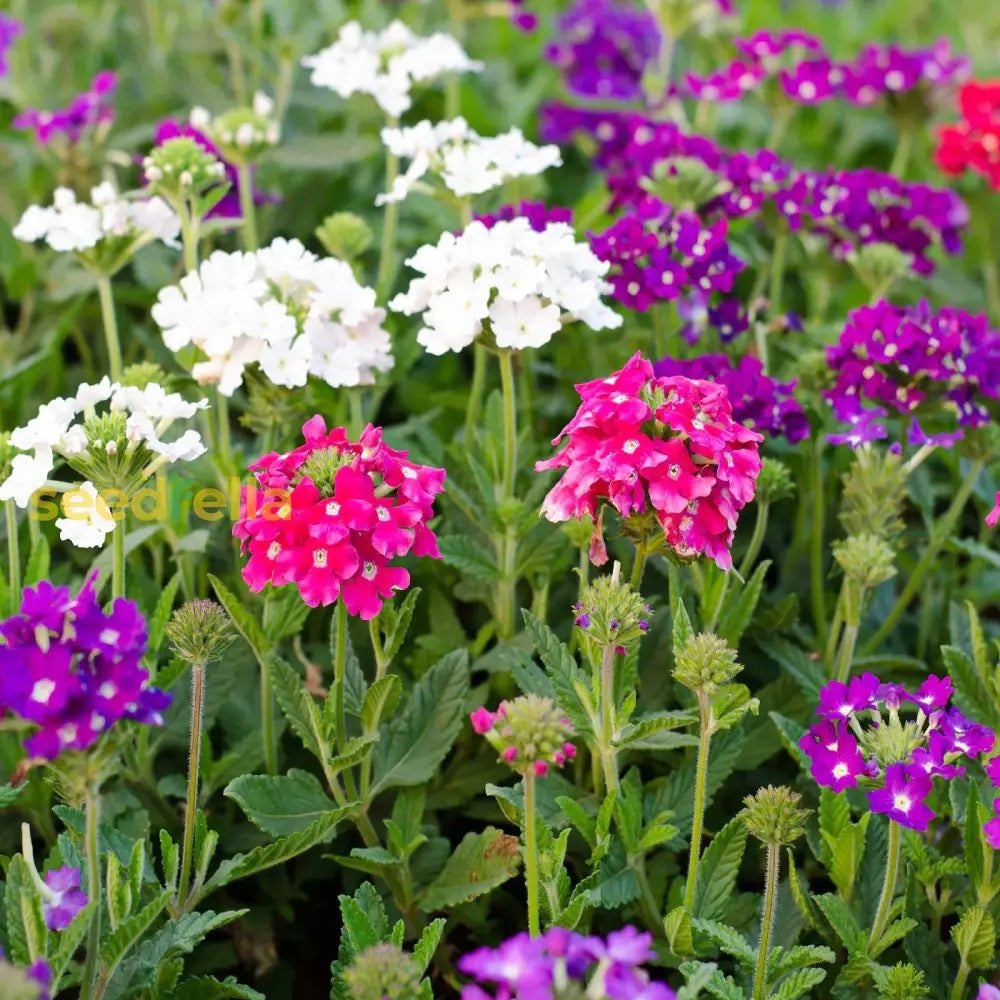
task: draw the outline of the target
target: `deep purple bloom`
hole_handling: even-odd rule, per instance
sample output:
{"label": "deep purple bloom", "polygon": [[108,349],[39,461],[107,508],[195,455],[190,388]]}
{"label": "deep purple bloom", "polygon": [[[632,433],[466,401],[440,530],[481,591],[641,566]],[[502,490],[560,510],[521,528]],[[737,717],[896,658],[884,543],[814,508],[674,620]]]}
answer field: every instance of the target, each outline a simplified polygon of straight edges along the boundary
{"label": "deep purple bloom", "polygon": [[847,444],[853,449],[872,441],[884,439],[888,436],[888,432],[881,421],[887,414],[881,407],[864,411],[847,419],[851,429],[842,433],[827,435],[826,440],[833,444]]}
{"label": "deep purple bloom", "polygon": [[933,709],[946,707],[953,693],[951,677],[939,678],[932,673],[912,695],[907,695],[908,699],[918,705],[925,714],[930,714]]}
{"label": "deep purple bloom", "polygon": [[932,790],[932,780],[924,773],[906,765],[897,763],[885,767],[884,788],[869,790],[867,795],[872,811],[885,814],[892,820],[903,826],[923,832],[935,814],[924,802]]}
{"label": "deep purple bloom", "polygon": [[913,766],[930,777],[940,777],[949,779],[960,776],[966,771],[964,767],[946,762],[946,754],[952,752],[947,740],[939,730],[932,730],[928,735],[928,744],[926,748],[920,746],[914,750],[911,758]]}
{"label": "deep purple bloom", "polygon": [[857,740],[847,729],[845,724],[824,720],[810,727],[800,741],[799,746],[811,761],[810,773],[816,782],[837,792],[857,785],[859,775],[865,774],[865,762],[860,752]]}
{"label": "deep purple bloom", "polygon": [[34,132],[36,139],[46,145],[54,136],[61,136],[71,143],[78,143],[88,131],[110,124],[114,119],[114,108],[111,102],[117,86],[117,74],[111,71],[102,71],[94,77],[88,90],[74,97],[66,108],[54,111],[28,109],[15,116],[12,123],[15,128]]}
{"label": "deep purple bloom", "polygon": [[543,202],[523,201],[517,204],[510,204],[502,206],[494,213],[475,216],[475,220],[483,223],[487,228],[491,228],[501,221],[511,221],[516,218],[526,218],[534,231],[543,232],[549,223],[559,223],[572,224],[572,209],[557,207],[548,207]]}
{"label": "deep purple bloom", "polygon": [[[1000,850],[1000,798],[995,798],[993,804],[995,816],[985,823],[983,829],[988,843],[996,850]],[[976,999],[979,1000],[982,996],[982,991]],[[1000,998],[1000,991],[996,994]]]}
{"label": "deep purple bloom", "polygon": [[149,674],[141,665],[147,638],[145,622],[134,603],[119,597],[108,614],[98,604],[92,575],[77,594],[71,597],[67,588],[55,588],[45,581],[24,591],[19,613],[0,624],[5,643],[0,648],[0,709],[8,710],[40,727],[23,743],[32,760],[52,760],[65,750],[85,750],[120,718],[162,726],[163,714],[171,699],[168,694],[148,686]]}
{"label": "deep purple bloom", "polygon": [[839,681],[829,681],[820,693],[818,712],[821,716],[833,720],[847,719],[854,713],[876,708],[876,693],[881,685],[879,679],[874,674],[866,673],[861,676],[853,678],[846,684]]}
{"label": "deep purple bloom", "polygon": [[1000,787],[1000,756],[996,756],[983,763],[984,769],[988,778],[995,787]]}
{"label": "deep purple bloom", "polygon": [[81,878],[79,869],[66,866],[49,872],[44,876],[44,881],[50,893],[49,897],[43,900],[43,912],[46,925],[52,931],[62,930],[69,926],[75,917],[86,905],[88,901],[86,894],[80,890]]}
{"label": "deep purple bloom", "polygon": [[14,19],[0,12],[0,77],[6,76],[9,70],[9,65],[7,61],[7,54],[10,48],[16,40],[24,31],[23,25]]}
{"label": "deep purple bloom", "polygon": [[584,612],[575,617],[574,624],[583,629],[587,629],[590,625],[591,620],[589,614]]}
{"label": "deep purple bloom", "polygon": [[961,753],[973,759],[981,754],[987,754],[992,751],[995,743],[995,734],[985,726],[973,722],[965,717],[958,709],[952,708],[937,721],[937,725],[947,742],[949,751]]}

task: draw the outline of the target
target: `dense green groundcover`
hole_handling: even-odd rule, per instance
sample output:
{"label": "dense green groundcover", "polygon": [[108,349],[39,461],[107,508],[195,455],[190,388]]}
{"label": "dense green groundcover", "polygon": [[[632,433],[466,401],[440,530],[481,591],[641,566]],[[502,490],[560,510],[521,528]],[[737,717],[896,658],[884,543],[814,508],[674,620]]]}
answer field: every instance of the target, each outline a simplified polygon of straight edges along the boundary
{"label": "dense green groundcover", "polygon": [[[723,24],[693,26],[667,47],[643,4],[591,4],[633,83],[621,101],[583,94],[545,52],[587,38],[564,21],[564,0],[363,0],[0,0],[0,480],[30,484],[6,500],[5,571],[0,587],[0,819],[0,995],[152,1000],[584,997],[578,965],[558,961],[555,926],[598,937],[632,926],[652,936],[633,961],[588,954],[591,998],[963,998],[996,996],[999,905],[993,731],[1000,728],[1000,548],[987,520],[1000,495],[999,194],[976,169],[948,177],[935,162],[939,126],[959,119],[954,84],[919,84],[920,100],[789,102],[770,80],[737,102],[662,95],[732,63],[733,38],[794,27],[819,37],[832,60],[853,60],[868,42],[916,49],[948,37],[977,81],[999,75],[1000,6],[969,0],[740,0]],[[554,102],[660,130],[671,120],[728,150],[770,149],[800,171],[889,171],[962,197],[968,219],[943,199],[917,209],[918,244],[879,242],[850,216],[798,228],[778,198],[750,213],[718,207],[741,182],[695,148],[617,163],[600,126],[565,136],[561,165],[532,167],[471,197],[443,186],[437,163],[401,203],[375,207],[399,165],[379,140],[382,127],[463,115],[481,137],[519,128],[538,144],[541,108]],[[705,303],[737,302],[751,329],[728,339],[712,324],[690,333],[692,287],[640,310],[626,278],[603,295],[623,321],[577,321],[553,243],[522,248],[517,281],[548,267],[547,330],[533,343],[507,342],[543,320],[499,311],[452,351],[431,345],[487,301],[455,277],[503,227],[429,270],[459,289],[427,320],[422,301],[379,312],[417,276],[406,260],[479,215],[528,201],[571,210],[581,272],[597,259],[582,250],[648,193],[646,231],[661,240],[678,217],[713,230],[735,279]],[[313,85],[301,59],[330,45],[349,20],[378,31],[398,17],[418,36],[450,31],[482,69],[413,85],[413,107],[383,112],[374,98]],[[254,288],[238,270],[201,276],[216,298],[186,313],[167,289],[214,252],[256,251],[282,236],[330,259],[315,301],[276,265]],[[27,501],[37,485],[52,499],[87,480],[161,505],[151,517],[135,506],[112,530]],[[292,333],[222,395],[213,383],[238,346],[226,339],[268,295]],[[549,956],[520,939],[506,956],[556,980],[507,993],[461,956],[528,931],[548,933]],[[18,221],[64,186],[85,203],[102,180],[132,200],[65,221],[69,244]],[[643,369],[634,355],[744,368],[742,428],[700,369]],[[631,366],[635,379],[585,388],[566,491],[547,495],[563,469],[535,471],[582,402],[573,387]],[[108,70],[118,86],[77,111],[114,110],[78,135],[25,111],[64,107]],[[176,239],[135,241],[137,192],[161,197],[181,214]],[[306,378],[290,338],[322,313],[331,362]],[[850,400],[877,384],[886,432],[847,442]],[[133,393],[96,390],[65,418],[29,425],[41,406],[109,376]],[[161,128],[194,116],[235,167],[222,179],[202,147]],[[702,17],[706,3],[649,0],[662,28]],[[352,361],[349,345],[388,330],[378,361]],[[153,400],[152,383],[206,408]],[[166,446],[197,427],[206,448]],[[641,21],[638,36],[620,28],[626,7]],[[841,338],[850,314],[861,348]],[[220,369],[203,367],[215,336]],[[226,194],[230,212],[202,218]],[[602,505],[597,533],[585,497]],[[614,72],[608,51],[590,69]]]}

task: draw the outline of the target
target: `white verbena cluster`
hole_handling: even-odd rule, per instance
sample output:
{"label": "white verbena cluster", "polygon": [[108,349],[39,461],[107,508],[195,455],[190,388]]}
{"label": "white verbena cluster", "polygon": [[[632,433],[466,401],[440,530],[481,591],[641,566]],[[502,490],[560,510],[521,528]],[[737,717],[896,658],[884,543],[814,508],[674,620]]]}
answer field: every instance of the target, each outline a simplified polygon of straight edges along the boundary
{"label": "white verbena cluster", "polygon": [[498,347],[516,350],[544,346],[566,321],[579,320],[595,330],[620,326],[623,319],[600,299],[612,287],[602,279],[610,265],[596,257],[588,245],[577,241],[570,225],[551,222],[539,233],[523,218],[496,223],[492,228],[474,221],[461,234],[444,233],[436,245],[424,245],[406,263],[424,276],[413,280],[407,291],[393,298],[389,308],[407,315],[421,313],[424,326],[418,333],[418,342],[432,355],[461,350],[476,341],[487,322]]}
{"label": "white verbena cluster", "polygon": [[[57,520],[61,538],[81,547],[100,546],[115,524],[96,489],[95,478],[103,488],[125,489],[138,486],[164,465],[199,458],[206,450],[199,433],[191,428],[172,441],[164,436],[176,419],[188,419],[209,405],[207,401],[190,402],[152,382],[143,389],[122,386],[105,378],[97,384],[81,384],[75,397],[59,397],[41,406],[36,416],[10,434],[10,444],[21,452],[12,458],[10,475],[0,486],[0,501],[12,500],[18,507],[27,508],[33,495],[45,486],[59,458],[89,479],[71,492],[93,498],[82,514]],[[103,415],[97,413],[97,404],[109,403]]]}
{"label": "white verbena cluster", "polygon": [[256,363],[273,384],[288,387],[304,386],[310,374],[337,388],[372,384],[376,373],[390,370],[393,363],[389,334],[382,328],[386,310],[376,306],[375,291],[358,283],[349,264],[333,258],[318,258],[298,241],[280,238],[256,253],[215,252],[176,286],[162,289],[151,312],[168,348],[176,352],[194,343],[208,358],[195,364],[191,374],[201,384],[217,384],[222,395],[230,396],[242,384],[245,367]]}
{"label": "white verbena cluster", "polygon": [[381,32],[365,31],[358,22],[352,21],[341,28],[336,42],[316,54],[304,57],[301,64],[312,70],[311,83],[331,89],[344,99],[357,92],[371,95],[390,118],[397,118],[412,106],[411,90],[414,83],[427,82],[446,74],[482,70],[482,63],[470,59],[456,39],[444,33],[437,33],[427,37],[418,36],[397,19]]}
{"label": "white verbena cluster", "polygon": [[556,145],[538,146],[526,139],[520,129],[515,128],[498,136],[483,137],[474,131],[462,117],[433,124],[426,120],[410,127],[382,129],[381,136],[384,144],[391,153],[411,161],[405,172],[396,178],[390,191],[376,197],[377,206],[403,200],[416,183],[428,172],[437,174],[449,190],[459,197],[481,194],[517,177],[540,174],[550,167],[561,165],[561,153]]}
{"label": "white verbena cluster", "polygon": [[55,189],[52,206],[31,205],[24,213],[12,233],[21,241],[32,242],[43,238],[54,251],[88,251],[106,238],[143,236],[160,240],[169,245],[175,245],[180,229],[180,222],[175,212],[159,197],[137,200],[123,199],[110,182],[104,182],[91,190],[91,203],[78,202],[72,189],[61,187]]}

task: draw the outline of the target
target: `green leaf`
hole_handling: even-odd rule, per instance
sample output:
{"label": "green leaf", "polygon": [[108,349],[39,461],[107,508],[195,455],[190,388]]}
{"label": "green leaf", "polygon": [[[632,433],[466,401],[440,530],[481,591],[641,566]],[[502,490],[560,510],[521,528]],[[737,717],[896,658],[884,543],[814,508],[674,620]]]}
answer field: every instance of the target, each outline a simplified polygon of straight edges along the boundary
{"label": "green leaf", "polygon": [[811,659],[805,651],[782,638],[777,636],[760,634],[754,637],[757,644],[791,677],[797,682],[810,704],[818,703],[820,691],[827,681],[821,660]]}
{"label": "green leaf", "polygon": [[423,784],[433,776],[451,748],[461,729],[469,686],[468,654],[466,650],[456,650],[443,658],[428,671],[414,687],[405,709],[381,730],[382,737],[374,753],[374,781],[371,792],[373,797],[387,788]]}
{"label": "green leaf", "polygon": [[683,601],[680,597],[675,598],[675,589],[671,586],[671,609],[673,617],[672,632],[672,649],[677,650],[682,648],[694,632],[689,616]]}
{"label": "green leaf", "polygon": [[167,890],[159,894],[136,913],[122,923],[102,944],[100,956],[102,965],[109,970],[113,970],[131,949],[146,933],[170,902],[171,892]]}
{"label": "green leaf", "polygon": [[706,985],[706,990],[717,1000],[745,1000],[746,994],[742,988],[730,977],[725,977],[721,971],[716,971],[711,979]]}
{"label": "green leaf", "polygon": [[378,150],[378,142],[371,134],[303,134],[270,149],[266,158],[267,163],[277,164],[287,169],[319,172],[326,175],[330,170],[366,160]]}
{"label": "green leaf", "polygon": [[814,896],[814,900],[849,953],[858,949],[862,933],[860,927],[849,906],[837,895],[828,893]]}
{"label": "green leaf", "polygon": [[665,750],[687,745],[697,745],[698,738],[690,734],[673,732],[678,728],[695,723],[698,718],[697,710],[689,711],[668,711],[645,716],[637,719],[623,728],[615,741],[615,746],[621,748]]}
{"label": "green leaf", "polygon": [[420,908],[425,913],[450,908],[489,892],[514,876],[517,872],[520,861],[520,846],[517,839],[497,829],[490,827],[480,833],[470,833],[465,836],[435,880],[428,886],[420,902]]}
{"label": "green leaf", "polygon": [[[419,587],[412,587],[398,609],[390,605],[383,605],[383,616],[387,607],[392,607],[392,616],[391,623],[386,623],[383,627],[386,637],[383,653],[386,661],[391,661],[398,653],[407,635],[421,590]],[[380,626],[382,624],[380,615]]]}
{"label": "green leaf", "polygon": [[282,713],[305,747],[320,761],[324,761],[332,754],[324,733],[320,711],[313,697],[306,689],[298,672],[283,660],[272,656],[269,660],[271,679],[271,686]]}
{"label": "green leaf", "polygon": [[337,806],[327,795],[317,778],[311,773],[293,768],[285,776],[243,775],[230,782],[223,794],[237,803],[253,824],[270,836],[279,837],[302,832],[327,813],[336,810]]}
{"label": "green leaf", "polygon": [[331,773],[335,774],[359,763],[369,755],[371,749],[380,739],[380,735],[376,733],[371,735],[355,737],[348,741],[342,752],[330,758],[327,770]]}
{"label": "green leaf", "polygon": [[752,969],[756,962],[756,951],[739,931],[721,922],[694,918],[692,923],[696,931],[706,936],[727,954],[735,958],[746,967]]}
{"label": "green leaf", "polygon": [[176,596],[182,578],[178,571],[167,583],[158,599],[154,610],[148,621],[148,634],[147,651],[145,657],[146,662],[151,665],[155,663],[156,657],[161,646],[165,628],[171,617]]}
{"label": "green leaf", "polygon": [[685,978],[685,985],[677,991],[677,1000],[698,1000],[702,991],[712,979],[717,970],[716,963],[690,961],[681,963],[678,968]]}
{"label": "green leaf", "polygon": [[716,634],[727,641],[732,648],[736,649],[743,634],[750,622],[760,598],[765,576],[771,564],[770,560],[763,560],[758,565],[735,601],[728,601],[716,629]]}
{"label": "green leaf", "polygon": [[428,968],[443,935],[447,921],[443,917],[434,920],[424,928],[420,938],[413,948],[412,957],[416,961],[422,972]]}
{"label": "green leaf", "polygon": [[7,940],[10,947],[10,959],[20,965],[30,965],[34,956],[44,954],[47,934],[43,916],[40,896],[34,886],[28,864],[20,854],[12,858],[8,868],[3,900],[6,919]]}
{"label": "green leaf", "polygon": [[841,833],[850,826],[850,811],[846,795],[834,793],[831,789],[824,787],[820,790],[818,814],[819,827],[821,838],[826,849],[821,859],[825,865],[829,867],[833,854],[833,849]]}
{"label": "green leaf", "polygon": [[199,895],[199,899],[204,898],[217,889],[237,880],[278,865],[301,854],[320,843],[331,840],[339,822],[351,814],[355,806],[350,805],[324,814],[303,831],[285,837],[270,844],[260,846],[222,862],[214,874],[206,883]]}
{"label": "green leaf", "polygon": [[955,705],[966,715],[975,721],[984,723],[994,729],[1000,729],[1000,711],[984,680],[971,659],[963,650],[953,646],[942,646],[941,651],[945,665],[955,687],[953,698]]}
{"label": "green leaf", "polygon": [[[99,596],[112,577],[113,547],[109,545],[96,557],[91,565],[89,572],[98,574],[97,580],[95,584],[95,590]],[[126,533],[124,540],[124,550],[126,557],[138,549],[162,530],[162,524],[150,524]]]}
{"label": "green leaf", "polygon": [[975,906],[967,910],[950,932],[963,963],[972,969],[985,968],[990,965],[995,955],[997,934],[993,919],[983,906]]}
{"label": "green leaf", "polygon": [[[799,969],[787,976],[781,983],[770,995],[769,1000],[795,1000],[806,995],[826,978],[826,972],[821,969]],[[832,954],[830,960],[834,960]]]}
{"label": "green leaf", "polygon": [[911,918],[902,918],[895,920],[886,927],[876,943],[868,951],[869,957],[875,958],[887,950],[917,927],[917,921]]}
{"label": "green leaf", "polygon": [[544,666],[555,693],[555,699],[572,723],[576,732],[591,732],[590,721],[581,704],[576,687],[578,683],[586,684],[584,675],[566,645],[562,643],[551,629],[534,614],[525,609],[522,615],[529,638]]}
{"label": "green leaf", "polygon": [[694,955],[693,932],[691,917],[681,905],[669,912],[664,920],[664,930],[667,942],[674,955],[681,957]]}
{"label": "green leaf", "polygon": [[804,770],[809,771],[809,760],[798,744],[805,730],[801,725],[776,712],[770,712],[770,717],[777,728],[783,744],[791,755],[796,759]]}
{"label": "green leaf", "polygon": [[22,784],[18,786],[14,786],[8,783],[0,786],[0,809],[8,808],[17,802],[26,788],[27,784]]}
{"label": "green leaf", "polygon": [[209,574],[208,579],[212,586],[220,603],[229,614],[236,628],[250,646],[258,660],[264,666],[272,645],[258,622],[243,603],[214,575]]}
{"label": "green leaf", "polygon": [[45,536],[40,534],[30,553],[25,569],[23,581],[24,586],[33,586],[43,579],[49,578],[50,554],[49,544]]}
{"label": "green leaf", "polygon": [[974,781],[970,781],[966,806],[966,816],[964,828],[964,854],[968,875],[974,887],[983,887],[986,861],[982,832],[985,819],[980,801],[978,787]]}
{"label": "green leaf", "polygon": [[201,976],[188,979],[169,995],[169,1000],[266,1000],[265,994],[238,983],[233,976],[221,981],[211,976]]}
{"label": "green leaf", "polygon": [[734,891],[737,877],[747,843],[748,833],[746,824],[737,816],[718,832],[707,849],[703,853],[699,862],[692,916],[709,921],[715,920],[721,916]]}
{"label": "green leaf", "polygon": [[364,733],[374,733],[378,728],[384,717],[392,713],[399,701],[402,689],[400,678],[394,674],[389,674],[374,681],[365,694],[363,701],[360,716]]}
{"label": "green leaf", "polygon": [[768,982],[775,982],[782,976],[798,968],[805,967],[821,963],[833,963],[836,959],[836,953],[826,946],[808,945],[800,945],[785,949],[780,947],[772,948],[768,956],[767,965]]}
{"label": "green leaf", "polygon": [[442,560],[447,564],[453,566],[466,575],[487,583],[493,583],[501,578],[501,572],[492,553],[468,536],[462,534],[438,538],[438,545]]}

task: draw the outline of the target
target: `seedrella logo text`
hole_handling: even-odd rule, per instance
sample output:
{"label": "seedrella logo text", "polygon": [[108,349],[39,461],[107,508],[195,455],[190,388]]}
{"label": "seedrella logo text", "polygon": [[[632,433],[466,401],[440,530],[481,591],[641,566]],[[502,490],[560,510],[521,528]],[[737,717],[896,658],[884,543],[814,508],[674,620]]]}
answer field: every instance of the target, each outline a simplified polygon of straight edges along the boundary
{"label": "seedrella logo text", "polygon": [[274,520],[284,519],[290,510],[288,490],[272,488],[262,490],[254,483],[246,484],[234,476],[223,489],[201,487],[183,478],[169,479],[161,477],[152,485],[138,490],[130,495],[121,489],[111,488],[94,493],[80,489],[61,491],[42,489],[32,494],[28,515],[42,522],[64,517],[75,520],[87,520],[97,516],[120,522],[130,515],[139,521],[168,523],[180,520],[193,513],[196,519],[212,522],[226,518],[235,521],[243,517],[262,517]]}

